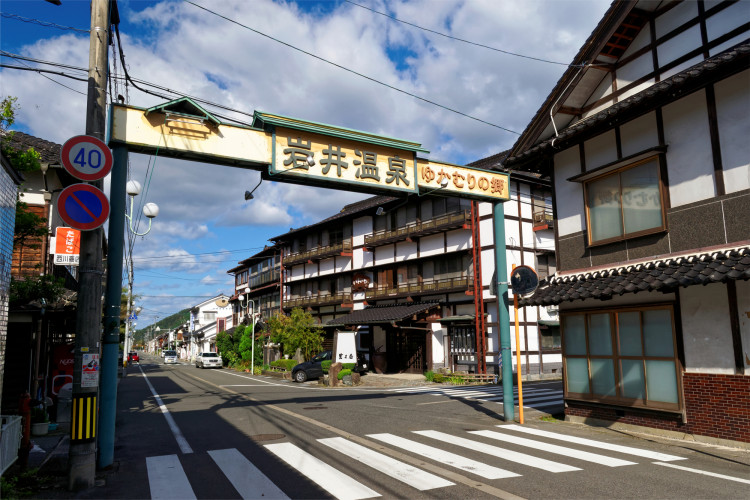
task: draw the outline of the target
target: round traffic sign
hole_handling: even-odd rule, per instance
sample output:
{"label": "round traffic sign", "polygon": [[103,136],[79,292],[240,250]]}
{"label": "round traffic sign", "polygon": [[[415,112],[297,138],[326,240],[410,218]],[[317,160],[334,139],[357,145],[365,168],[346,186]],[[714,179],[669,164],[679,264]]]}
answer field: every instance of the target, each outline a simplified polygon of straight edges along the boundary
{"label": "round traffic sign", "polygon": [[74,228],[81,230],[92,230],[101,226],[107,220],[110,210],[110,204],[102,191],[92,185],[80,183],[69,186],[62,191],[57,201],[57,210],[64,222]]}
{"label": "round traffic sign", "polygon": [[66,141],[61,150],[61,161],[64,168],[73,176],[78,179],[86,181],[95,181],[103,178],[111,171],[113,164],[113,158],[111,150],[107,147],[105,143],[93,136],[81,135],[72,138]]}

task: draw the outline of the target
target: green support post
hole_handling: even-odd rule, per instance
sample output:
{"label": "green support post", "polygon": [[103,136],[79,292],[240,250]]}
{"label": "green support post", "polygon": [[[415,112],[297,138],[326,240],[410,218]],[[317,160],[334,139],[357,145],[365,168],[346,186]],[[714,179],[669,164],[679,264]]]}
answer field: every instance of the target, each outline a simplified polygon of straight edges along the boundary
{"label": "green support post", "polygon": [[495,264],[497,282],[497,295],[498,313],[497,320],[498,324],[502,366],[503,404],[504,421],[515,421],[514,410],[512,356],[510,338],[510,324],[507,269],[504,218],[504,207],[503,202],[494,203],[493,210]]}

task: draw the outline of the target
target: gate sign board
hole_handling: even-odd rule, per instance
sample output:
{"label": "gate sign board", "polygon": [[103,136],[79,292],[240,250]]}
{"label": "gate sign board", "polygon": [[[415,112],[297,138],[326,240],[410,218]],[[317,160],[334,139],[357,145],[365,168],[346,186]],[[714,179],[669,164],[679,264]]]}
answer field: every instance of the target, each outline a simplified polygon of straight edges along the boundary
{"label": "gate sign board", "polygon": [[73,228],[57,226],[55,235],[54,264],[70,266],[79,266],[80,242],[80,231]]}
{"label": "gate sign board", "polygon": [[110,207],[108,200],[102,191],[91,185],[82,183],[69,186],[62,191],[57,201],[57,210],[64,222],[74,228],[85,231],[96,229],[102,225],[108,218]]}
{"label": "gate sign board", "polygon": [[100,140],[94,137],[85,135],[80,135],[72,138],[66,141],[61,150],[61,162],[66,171],[76,178],[85,181],[93,181],[102,179],[111,171],[113,164],[113,157],[110,149]]}

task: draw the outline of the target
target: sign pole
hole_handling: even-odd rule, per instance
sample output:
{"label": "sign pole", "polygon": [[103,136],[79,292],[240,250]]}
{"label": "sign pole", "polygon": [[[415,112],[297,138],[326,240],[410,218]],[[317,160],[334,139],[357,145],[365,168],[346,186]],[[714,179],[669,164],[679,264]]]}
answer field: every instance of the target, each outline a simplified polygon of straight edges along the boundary
{"label": "sign pole", "polygon": [[[519,424],[524,424],[523,404],[522,385],[521,365],[520,348],[519,320],[518,315],[518,294],[514,292],[514,314],[515,330],[516,352],[517,381],[518,393],[519,419]],[[511,268],[515,270],[516,266],[514,263]]]}
{"label": "sign pole", "polygon": [[[102,283],[102,231],[97,229],[92,231],[84,231],[81,237],[81,250],[79,270],[79,288],[77,306],[73,390],[73,418],[70,427],[77,428],[79,422],[97,422],[98,387],[82,387],[83,353],[99,353],[102,315],[101,305]],[[109,0],[91,0],[91,10],[90,51],[89,55],[87,113],[85,130],[87,134],[103,140],[105,134],[106,112],[106,95],[108,68]],[[98,426],[94,426],[90,433],[72,433],[69,452],[68,489],[77,490],[93,487],[95,483],[96,463],[96,431]],[[93,184],[101,189],[103,181],[97,181]]]}
{"label": "sign pole", "polygon": [[502,369],[503,401],[503,415],[505,421],[514,421],[514,405],[512,371],[512,358],[510,342],[510,326],[507,269],[506,256],[504,206],[502,202],[494,203],[493,212],[495,262],[497,281],[497,295],[499,340],[501,349]]}

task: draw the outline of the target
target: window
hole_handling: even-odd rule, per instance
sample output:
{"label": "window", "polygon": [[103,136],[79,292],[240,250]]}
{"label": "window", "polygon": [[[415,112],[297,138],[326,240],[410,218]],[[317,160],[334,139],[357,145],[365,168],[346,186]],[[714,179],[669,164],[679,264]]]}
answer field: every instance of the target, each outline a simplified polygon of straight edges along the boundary
{"label": "window", "polygon": [[213,322],[215,321],[217,316],[217,312],[215,311],[207,311],[203,313],[204,321],[205,322]]}
{"label": "window", "polygon": [[665,228],[664,211],[661,193],[661,181],[659,173],[659,155],[648,158],[626,168],[585,183],[586,209],[590,244],[598,244],[660,231]]}
{"label": "window", "polygon": [[557,350],[561,348],[561,339],[559,326],[549,325],[544,325],[540,324],[541,346],[542,350]]}
{"label": "window", "polygon": [[678,369],[673,322],[673,312],[671,307],[659,306],[650,308],[599,312],[571,313],[563,315],[564,358],[566,373],[566,397],[666,410],[680,410]]}

